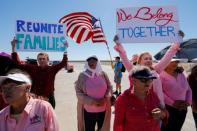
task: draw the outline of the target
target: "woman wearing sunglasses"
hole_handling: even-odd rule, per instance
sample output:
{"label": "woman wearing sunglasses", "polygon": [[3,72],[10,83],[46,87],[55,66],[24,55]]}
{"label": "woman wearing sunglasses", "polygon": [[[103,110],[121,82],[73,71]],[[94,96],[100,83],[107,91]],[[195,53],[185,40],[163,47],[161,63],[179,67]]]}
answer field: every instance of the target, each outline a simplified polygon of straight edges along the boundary
{"label": "woman wearing sunglasses", "polygon": [[133,80],[133,84],[131,88],[128,89],[122,94],[118,97],[115,106],[115,112],[114,127],[114,131],[160,131],[160,120],[164,120],[168,117],[168,113],[167,112],[161,105],[159,100],[157,96],[153,91],[152,85],[153,83],[153,80],[157,78],[152,74],[150,69],[148,67],[144,66],[136,65],[132,70],[129,76]]}

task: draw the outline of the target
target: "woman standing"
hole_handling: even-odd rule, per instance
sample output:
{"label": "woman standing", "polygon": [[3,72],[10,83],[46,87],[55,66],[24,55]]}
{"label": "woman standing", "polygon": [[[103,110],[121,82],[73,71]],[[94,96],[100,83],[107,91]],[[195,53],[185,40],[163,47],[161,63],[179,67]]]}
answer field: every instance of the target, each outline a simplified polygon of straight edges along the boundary
{"label": "woman standing", "polygon": [[92,56],[88,58],[87,57],[86,63],[84,67],[84,72],[80,73],[78,79],[75,84],[76,94],[78,99],[77,108],[77,109],[78,131],[95,131],[95,128],[97,124],[97,130],[102,131],[109,131],[110,129],[111,109],[111,104],[110,100],[112,92],[112,87],[107,75],[103,72],[99,61],[97,57],[96,56]]}
{"label": "woman standing", "polygon": [[153,79],[157,78],[152,74],[150,69],[148,67],[144,66],[136,65],[132,70],[129,77],[133,80],[133,84],[132,88],[127,89],[125,92],[118,97],[115,106],[115,112],[114,127],[114,131],[160,131],[160,120],[166,120],[168,116],[168,114],[164,108],[160,106],[159,100],[155,93],[153,92],[151,87],[152,85]]}
{"label": "woman standing", "polygon": [[185,120],[186,115],[187,111],[187,107],[192,104],[192,92],[190,88],[186,78],[184,74],[178,70],[177,69],[178,63],[181,61],[178,59],[172,59],[169,65],[166,67],[164,71],[160,73],[160,77],[162,82],[162,86],[163,90],[165,103],[166,105],[166,109],[168,110],[169,114],[168,124],[166,126],[162,126],[162,131],[180,131]]}

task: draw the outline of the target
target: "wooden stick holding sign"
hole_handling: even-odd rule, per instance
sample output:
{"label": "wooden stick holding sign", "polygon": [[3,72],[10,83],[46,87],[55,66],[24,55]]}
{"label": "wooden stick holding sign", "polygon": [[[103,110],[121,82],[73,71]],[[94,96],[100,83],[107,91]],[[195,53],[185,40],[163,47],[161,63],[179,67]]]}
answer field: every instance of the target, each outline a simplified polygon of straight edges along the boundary
{"label": "wooden stick holding sign", "polygon": [[[110,55],[110,59],[112,70],[114,67],[112,60],[111,54],[109,48],[107,41],[106,39],[106,43],[105,43],[108,51],[109,57]],[[105,38],[106,38],[104,33],[100,19],[99,20],[101,27],[101,29],[103,33]]]}

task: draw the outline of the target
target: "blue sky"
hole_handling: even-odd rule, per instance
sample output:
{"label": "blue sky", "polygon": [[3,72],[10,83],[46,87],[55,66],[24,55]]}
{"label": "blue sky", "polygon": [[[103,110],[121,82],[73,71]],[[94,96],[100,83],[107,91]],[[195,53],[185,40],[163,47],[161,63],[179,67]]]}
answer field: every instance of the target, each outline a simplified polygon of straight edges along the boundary
{"label": "blue sky", "polygon": [[[110,51],[113,57],[117,55],[113,48],[114,45],[113,40],[116,30],[116,8],[127,7],[153,6],[163,6],[172,5],[177,7],[178,11],[179,18],[180,24],[180,28],[184,31],[186,35],[184,39],[197,38],[197,32],[196,34],[197,24],[197,18],[195,13],[197,12],[197,0],[77,0],[26,0],[1,0],[0,9],[0,14],[1,18],[0,23],[0,51],[11,53],[11,47],[10,42],[15,34],[15,24],[16,20],[20,19],[30,21],[36,21],[52,23],[57,23],[60,18],[66,14],[73,12],[82,11],[88,12],[101,20],[104,31],[109,45]],[[87,42],[80,45],[78,45],[72,40],[68,38],[69,45],[68,52],[68,56],[70,60],[82,60],[86,59],[89,55],[97,55],[99,59],[105,60],[109,60],[109,56],[107,50],[106,45],[101,43],[97,44],[92,44],[91,42]],[[152,56],[170,43],[136,43],[134,44],[123,44],[126,50],[129,57],[130,57],[134,54],[139,53],[146,51],[151,52]],[[62,53],[50,52],[49,55],[51,60],[62,60]],[[27,57],[36,58],[37,53],[33,53],[19,52],[21,59],[25,59]]]}

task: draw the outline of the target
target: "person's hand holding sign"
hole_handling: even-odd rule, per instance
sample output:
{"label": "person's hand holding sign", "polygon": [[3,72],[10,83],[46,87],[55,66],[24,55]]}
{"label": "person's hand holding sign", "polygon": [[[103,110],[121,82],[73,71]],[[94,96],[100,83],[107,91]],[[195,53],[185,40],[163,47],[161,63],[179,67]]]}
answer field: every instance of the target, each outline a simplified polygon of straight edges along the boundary
{"label": "person's hand holding sign", "polygon": [[12,52],[16,52],[16,43],[19,41],[14,37],[12,41],[11,40]]}
{"label": "person's hand holding sign", "polygon": [[185,35],[183,31],[179,30],[178,32],[179,38],[179,43],[174,43],[172,44],[172,48],[173,48],[178,51],[180,50],[180,44],[183,40],[183,38]]}
{"label": "person's hand holding sign", "polygon": [[178,33],[180,37],[181,36],[183,39],[185,35],[183,31],[181,30],[180,29]]}
{"label": "person's hand holding sign", "polygon": [[69,45],[67,41],[67,40],[63,43],[65,47],[64,55],[65,53],[67,56],[67,49]]}
{"label": "person's hand holding sign", "polygon": [[67,41],[67,39],[64,43],[64,44],[66,47],[67,49],[69,46],[69,45]]}
{"label": "person's hand holding sign", "polygon": [[125,52],[123,47],[119,40],[119,39],[118,35],[115,35],[113,40],[116,44],[114,47],[114,49],[118,52]]}

